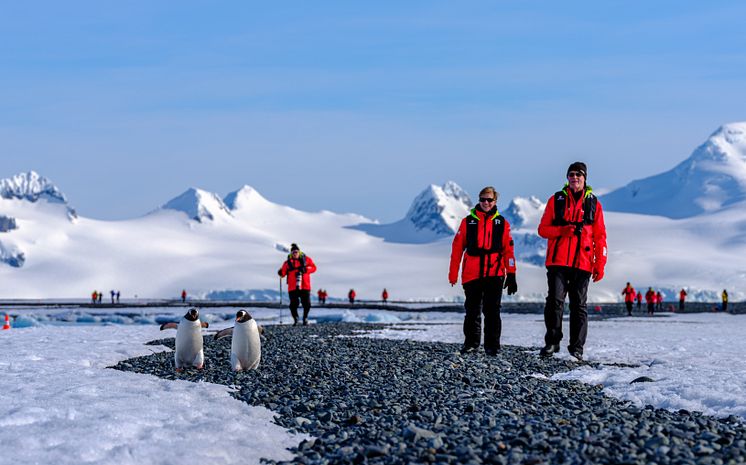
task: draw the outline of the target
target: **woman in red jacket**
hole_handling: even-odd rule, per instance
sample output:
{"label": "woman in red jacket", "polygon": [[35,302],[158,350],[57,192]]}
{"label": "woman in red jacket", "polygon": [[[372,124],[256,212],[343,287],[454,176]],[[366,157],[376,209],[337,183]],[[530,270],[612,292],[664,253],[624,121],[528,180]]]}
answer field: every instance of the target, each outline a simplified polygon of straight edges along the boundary
{"label": "woman in red jacket", "polygon": [[299,303],[302,304],[304,312],[303,317],[303,325],[308,325],[308,316],[311,306],[310,296],[311,286],[310,274],[315,272],[317,268],[311,257],[304,254],[294,242],[291,246],[291,252],[278,273],[282,277],[287,276],[287,283],[290,300],[290,311],[294,321],[294,327],[298,322],[298,311]]}
{"label": "woman in red jacket", "polygon": [[452,286],[457,283],[459,266],[461,266],[461,280],[465,294],[464,344],[461,350],[462,354],[474,352],[479,348],[481,336],[481,313],[484,314],[484,346],[486,355],[495,356],[500,348],[501,325],[500,308],[503,286],[507,288],[509,296],[517,292],[514,246],[507,220],[498,213],[496,206],[498,194],[493,187],[485,187],[479,193],[479,202],[461,222],[459,229],[453,240],[450,260],[449,281]]}

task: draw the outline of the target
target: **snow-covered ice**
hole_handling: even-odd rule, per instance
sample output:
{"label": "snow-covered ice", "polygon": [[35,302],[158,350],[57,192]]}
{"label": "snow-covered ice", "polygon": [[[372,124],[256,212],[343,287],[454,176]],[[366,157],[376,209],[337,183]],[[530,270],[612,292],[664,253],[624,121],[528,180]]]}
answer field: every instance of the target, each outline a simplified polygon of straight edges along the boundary
{"label": "snow-covered ice", "polygon": [[274,413],[264,408],[250,406],[230,396],[228,386],[165,380],[156,377],[106,369],[121,360],[167,349],[161,346],[144,346],[145,342],[166,336],[157,326],[91,325],[57,326],[45,325],[24,329],[14,329],[0,333],[0,390],[3,400],[0,406],[0,464],[38,463],[43,464],[222,464],[236,463],[259,464],[259,458],[289,459],[293,456],[285,449],[298,443],[307,436],[292,434],[272,423]]}

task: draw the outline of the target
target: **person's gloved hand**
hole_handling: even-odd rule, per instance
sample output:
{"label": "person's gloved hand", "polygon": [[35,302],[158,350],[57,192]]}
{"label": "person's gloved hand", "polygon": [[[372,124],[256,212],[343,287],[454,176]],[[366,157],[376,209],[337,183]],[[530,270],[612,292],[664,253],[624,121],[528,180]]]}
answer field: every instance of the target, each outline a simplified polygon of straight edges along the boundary
{"label": "person's gloved hand", "polygon": [[575,235],[576,227],[573,225],[566,225],[564,226],[560,226],[560,236],[565,237],[570,237],[574,235]]}
{"label": "person's gloved hand", "polygon": [[517,287],[516,277],[515,273],[508,273],[506,277],[504,286],[507,290],[508,295],[512,295],[516,293],[518,288]]}
{"label": "person's gloved hand", "polygon": [[279,269],[277,273],[281,278],[282,276],[282,269]]}
{"label": "person's gloved hand", "polygon": [[604,271],[603,269],[599,270],[595,269],[592,273],[592,278],[593,282],[597,282],[604,278]]}
{"label": "person's gloved hand", "polygon": [[457,277],[453,277],[449,276],[449,284],[450,282],[451,286],[455,286],[455,285],[457,282]]}

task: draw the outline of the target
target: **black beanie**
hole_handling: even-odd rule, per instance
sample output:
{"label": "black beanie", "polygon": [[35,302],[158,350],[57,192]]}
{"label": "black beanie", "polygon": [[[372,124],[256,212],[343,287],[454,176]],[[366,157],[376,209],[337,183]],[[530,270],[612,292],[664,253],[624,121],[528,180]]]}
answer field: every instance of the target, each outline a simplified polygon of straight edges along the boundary
{"label": "black beanie", "polygon": [[571,164],[570,165],[567,170],[567,172],[568,176],[570,171],[577,171],[582,173],[585,179],[586,178],[587,180],[587,168],[585,163],[581,162],[578,161]]}
{"label": "black beanie", "polygon": [[290,248],[291,252],[297,250],[299,251],[300,250],[297,244],[293,243],[292,243]]}

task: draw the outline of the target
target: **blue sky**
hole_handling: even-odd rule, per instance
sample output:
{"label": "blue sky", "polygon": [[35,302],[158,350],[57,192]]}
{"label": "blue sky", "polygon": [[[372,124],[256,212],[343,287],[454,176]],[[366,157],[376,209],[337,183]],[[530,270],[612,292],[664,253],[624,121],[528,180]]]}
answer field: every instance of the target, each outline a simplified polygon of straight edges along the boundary
{"label": "blue sky", "polygon": [[671,168],[684,159],[721,124],[746,119],[746,35],[743,31],[746,3],[675,1],[542,2],[538,1],[280,2],[5,2],[0,27],[0,178],[32,169],[56,182],[82,216],[114,220],[142,215],[192,186],[224,195],[248,183],[272,201],[304,209],[360,213],[386,222],[402,218],[415,195],[430,184],[454,180],[474,196],[483,185],[494,185],[503,194],[502,209],[513,195],[548,196],[563,183],[566,166],[577,159],[589,163],[589,183],[600,188],[616,187]]}

